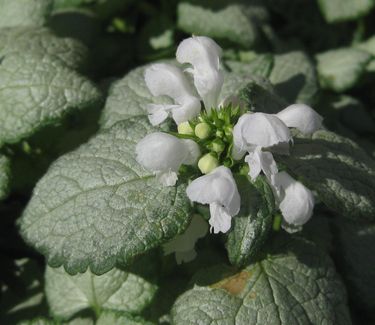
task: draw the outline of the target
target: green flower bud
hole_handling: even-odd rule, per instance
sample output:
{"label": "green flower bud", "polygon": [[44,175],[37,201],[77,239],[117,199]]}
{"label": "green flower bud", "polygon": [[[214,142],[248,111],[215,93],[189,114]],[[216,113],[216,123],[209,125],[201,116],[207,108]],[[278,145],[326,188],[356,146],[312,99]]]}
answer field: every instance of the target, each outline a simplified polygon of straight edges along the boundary
{"label": "green flower bud", "polygon": [[231,126],[227,126],[226,128],[225,126],[224,132],[226,136],[231,136],[233,132],[233,127]]}
{"label": "green flower bud", "polygon": [[203,139],[205,139],[209,137],[211,132],[211,128],[209,125],[209,124],[203,122],[196,125],[195,130],[195,134],[198,138]]}
{"label": "green flower bud", "polygon": [[217,130],[215,134],[217,136],[215,137],[222,138],[224,134],[222,130]]}
{"label": "green flower bud", "polygon": [[220,153],[224,151],[225,147],[225,143],[220,139],[218,138],[214,140],[211,144],[212,151],[217,152],[215,153]]}
{"label": "green flower bud", "polygon": [[190,126],[189,122],[183,122],[179,124],[177,128],[179,134],[188,135],[194,135],[194,131],[192,127]]}
{"label": "green flower bud", "polygon": [[276,214],[274,217],[273,224],[273,230],[275,231],[279,231],[281,227],[282,221],[282,216],[280,214]]}
{"label": "green flower bud", "polygon": [[207,174],[217,167],[218,167],[219,163],[217,158],[215,157],[210,153],[208,153],[200,158],[198,162],[198,167],[203,174]]}

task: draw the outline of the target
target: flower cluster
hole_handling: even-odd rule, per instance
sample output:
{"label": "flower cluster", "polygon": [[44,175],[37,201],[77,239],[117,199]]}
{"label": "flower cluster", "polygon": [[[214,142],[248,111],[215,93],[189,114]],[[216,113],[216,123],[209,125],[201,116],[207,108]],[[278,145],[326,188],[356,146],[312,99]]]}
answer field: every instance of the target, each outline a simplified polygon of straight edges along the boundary
{"label": "flower cluster", "polygon": [[[137,161],[147,169],[153,172],[164,186],[174,186],[178,179],[178,175],[182,165],[198,166],[193,171],[204,174],[190,182],[186,192],[191,201],[209,205],[210,215],[209,223],[214,233],[227,232],[231,226],[231,219],[240,212],[241,199],[232,171],[248,166],[250,180],[255,180],[260,173],[264,174],[274,193],[276,203],[283,216],[283,228],[289,231],[297,231],[311,217],[314,205],[314,198],[312,192],[284,171],[279,171],[273,153],[288,154],[292,136],[289,128],[296,128],[304,134],[312,133],[321,127],[322,117],[306,104],[292,104],[277,114],[251,113],[236,104],[240,101],[233,96],[220,103],[218,99],[224,79],[220,64],[222,50],[211,38],[194,36],[181,42],[177,49],[176,58],[179,63],[188,66],[185,70],[171,64],[160,63],[152,65],[145,71],[145,81],[151,93],[155,96],[167,96],[173,100],[174,104],[148,104],[149,121],[154,125],[158,125],[171,116],[176,123],[178,132],[156,132],[148,135],[138,143],[136,149]],[[204,221],[195,216],[188,230],[165,247],[166,252],[175,251],[180,261],[187,261],[195,256],[194,246],[196,239],[205,235]]]}

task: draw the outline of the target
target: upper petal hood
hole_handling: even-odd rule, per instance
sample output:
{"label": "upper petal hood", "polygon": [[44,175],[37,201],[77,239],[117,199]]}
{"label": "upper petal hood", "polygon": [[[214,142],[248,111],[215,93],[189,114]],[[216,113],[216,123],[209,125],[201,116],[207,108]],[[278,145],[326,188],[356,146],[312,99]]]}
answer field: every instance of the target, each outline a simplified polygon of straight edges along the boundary
{"label": "upper petal hood", "polygon": [[219,94],[223,84],[223,75],[220,69],[220,59],[222,52],[221,48],[210,38],[202,36],[193,36],[193,37],[183,40],[177,48],[176,57],[178,62],[191,64],[194,67],[186,70],[191,73],[192,73],[195,86],[204,103],[207,110],[217,106]]}
{"label": "upper petal hood", "polygon": [[291,139],[291,135],[287,126],[276,116],[272,114],[258,113],[248,113],[241,116],[233,130],[233,135],[234,145],[237,149],[237,151],[252,151],[257,147],[266,148],[282,143],[288,143]]}
{"label": "upper petal hood", "polygon": [[299,129],[302,133],[306,134],[310,134],[321,128],[323,118],[314,110],[310,107],[304,104],[292,104],[275,115],[280,119],[289,127],[293,127]]}

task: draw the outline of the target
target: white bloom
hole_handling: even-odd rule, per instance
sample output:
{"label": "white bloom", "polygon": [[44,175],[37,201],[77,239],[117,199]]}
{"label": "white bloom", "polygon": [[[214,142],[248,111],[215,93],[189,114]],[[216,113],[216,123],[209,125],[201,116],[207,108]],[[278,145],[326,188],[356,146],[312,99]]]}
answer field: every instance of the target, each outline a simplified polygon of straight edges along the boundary
{"label": "white bloom", "polygon": [[186,192],[191,201],[197,202],[203,204],[209,204],[211,217],[209,222],[214,233],[227,232],[231,226],[231,218],[240,212],[240,196],[234,179],[230,170],[227,167],[221,166],[216,168],[210,173],[194,180],[187,188]]}
{"label": "white bloom", "polygon": [[288,128],[279,118],[272,114],[258,113],[246,113],[240,117],[233,130],[233,139],[234,149],[233,154],[235,159],[240,159],[245,153],[254,151],[256,147],[266,148],[277,145],[280,143],[288,143],[291,139],[291,135]]}
{"label": "white bloom", "polygon": [[262,151],[261,147],[257,147],[254,151],[249,153],[245,158],[245,162],[249,164],[250,169],[249,174],[252,180],[255,180],[261,171],[269,178],[278,172],[278,168],[274,159],[272,153]]}
{"label": "white bloom", "polygon": [[196,257],[195,244],[199,238],[201,238],[205,236],[208,230],[208,226],[206,221],[202,217],[198,215],[193,215],[192,219],[190,224],[183,234],[179,235],[169,242],[163,245],[165,255],[175,253],[176,260],[178,264],[189,262]]}
{"label": "white bloom", "polygon": [[302,184],[294,179],[286,172],[280,172],[275,175],[272,178],[271,186],[273,186],[275,195],[278,201],[280,210],[283,216],[284,221],[283,228],[290,232],[298,230],[310,219],[313,213],[314,203],[314,197],[311,191]]}
{"label": "white bloom", "polygon": [[279,119],[283,121],[287,126],[299,129],[303,134],[310,134],[321,128],[323,118],[310,107],[304,104],[293,104],[284,109],[275,115],[279,118]]}
{"label": "white bloom", "polygon": [[152,104],[148,105],[148,110],[150,114],[149,118],[151,123],[155,125],[159,124],[165,120],[171,111],[173,118],[177,124],[187,121],[199,114],[201,107],[200,100],[195,96],[194,92],[190,86],[188,81],[181,70],[173,65],[160,63],[161,64],[155,64],[146,69],[145,76],[146,85],[154,96],[166,95],[173,99],[176,104],[174,105]]}
{"label": "white bloom", "polygon": [[148,135],[139,142],[136,147],[136,158],[137,162],[149,170],[154,172],[162,183],[167,186],[174,186],[177,180],[177,172],[181,165],[184,164],[190,165],[195,164],[200,154],[199,146],[194,141],[181,139],[165,133],[157,132]]}
{"label": "white bloom", "polygon": [[193,37],[183,40],[177,48],[176,57],[178,62],[191,64],[193,67],[186,70],[192,74],[194,80],[194,84],[205,105],[205,107],[208,111],[212,108],[217,106],[218,102],[218,98],[223,84],[223,75],[220,69],[220,60],[222,53],[221,48],[210,38],[202,36],[193,36]]}

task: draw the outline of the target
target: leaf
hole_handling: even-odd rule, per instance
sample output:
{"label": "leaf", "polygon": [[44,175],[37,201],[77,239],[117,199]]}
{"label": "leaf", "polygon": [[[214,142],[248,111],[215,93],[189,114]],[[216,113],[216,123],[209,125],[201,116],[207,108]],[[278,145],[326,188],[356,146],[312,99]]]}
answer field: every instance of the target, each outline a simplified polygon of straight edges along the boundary
{"label": "leaf", "polygon": [[14,53],[4,58],[0,66],[0,142],[14,143],[31,135],[43,127],[58,122],[68,113],[98,104],[101,98],[100,93],[90,81],[67,67],[58,60],[54,60],[51,56],[45,55],[41,56],[26,52],[18,54]]}
{"label": "leaf", "polygon": [[355,20],[369,13],[374,6],[375,2],[371,0],[354,0],[356,1],[348,0],[318,0],[319,7],[323,15],[327,22],[332,23]]}
{"label": "leaf", "polygon": [[[100,123],[102,128],[109,128],[117,122],[139,115],[147,115],[147,105],[153,103],[159,103],[172,104],[171,99],[166,96],[162,96],[156,97],[152,96],[147,87],[144,80],[144,73],[147,66],[143,66],[133,70],[123,78],[115,82],[110,88],[109,92],[101,118]],[[237,73],[225,72],[224,84],[219,98],[219,102],[232,95],[236,95],[240,89],[246,86],[250,81],[254,81],[254,77],[245,70],[242,74]],[[176,64],[175,61],[167,61],[167,63]]]}
{"label": "leaf", "polygon": [[10,177],[10,172],[9,159],[5,156],[0,154],[0,200],[4,198],[8,193],[8,188]]}
{"label": "leaf", "polygon": [[317,62],[317,68],[320,84],[323,88],[332,90],[336,92],[343,92],[355,86],[365,71],[367,65],[370,61],[372,57],[370,53],[354,48],[341,48],[321,53],[316,56]]}
{"label": "leaf", "polygon": [[279,161],[283,162],[288,168],[290,173],[298,177],[311,189],[316,191],[320,199],[331,209],[349,218],[375,220],[375,162],[356,144],[350,140],[328,131],[318,131],[309,137],[296,136],[294,145],[291,149],[290,156],[278,156]]}
{"label": "leaf", "polygon": [[41,56],[47,55],[60,60],[67,66],[74,69],[81,68],[85,62],[88,54],[87,48],[77,41],[71,38],[59,38],[52,34],[50,30],[43,28],[17,27],[12,28],[6,28],[0,29],[0,57],[2,57],[16,53],[26,52]]}
{"label": "leaf", "polygon": [[190,203],[185,194],[185,185],[179,184],[174,187],[163,187],[155,177],[139,165],[135,160],[135,145],[144,136],[155,129],[150,126],[146,118],[139,117],[127,120],[98,135],[75,151],[59,158],[35,187],[34,194],[24,212],[21,222],[21,232],[24,238],[46,257],[51,266],[64,265],[69,273],[85,272],[88,266],[94,274],[102,274],[113,268],[117,262],[129,264],[132,259],[169,240],[185,230],[190,220]]}
{"label": "leaf", "polygon": [[188,34],[204,35],[216,39],[229,41],[233,43],[238,44],[245,48],[251,48],[258,39],[258,25],[268,18],[267,11],[261,6],[235,3],[235,5],[229,1],[197,1],[193,2],[183,2],[179,3],[177,11],[178,21],[177,20],[178,27]]}
{"label": "leaf", "polygon": [[140,313],[152,300],[158,287],[143,278],[134,274],[123,271],[119,269],[114,269],[100,276],[94,275],[88,269],[85,273],[72,276],[65,272],[63,268],[55,268],[47,267],[45,276],[46,282],[46,295],[52,314],[57,317],[64,319],[68,319],[79,311],[89,308],[93,309],[98,314],[105,308],[132,313]]}
{"label": "leaf", "polygon": [[18,1],[10,0],[0,0],[0,9],[1,15],[0,24],[0,28],[6,27],[21,26],[40,26],[44,25],[49,15],[52,8],[52,0],[16,0]]}
{"label": "leaf", "polygon": [[266,182],[263,177],[258,177],[254,183],[250,183],[247,177],[242,176],[236,179],[241,198],[243,198],[240,212],[233,220],[233,225],[228,237],[226,245],[230,262],[237,266],[243,266],[254,258],[268,237],[269,232],[271,228],[273,220],[274,204],[274,199],[272,191]]}
{"label": "leaf", "polygon": [[340,268],[343,272],[344,278],[347,282],[349,294],[352,302],[361,310],[366,309],[369,311],[373,311],[375,307],[375,258],[373,252],[373,248],[375,244],[375,225],[371,224],[355,223],[341,220],[334,223],[337,230],[337,244],[338,259]]}
{"label": "leaf", "polygon": [[362,42],[354,45],[355,47],[359,49],[367,52],[375,56],[375,36],[373,36],[371,37],[365,41]]}
{"label": "leaf", "polygon": [[[44,295],[43,274],[40,266],[34,261],[34,260],[23,258],[14,261],[13,269],[4,272],[1,276],[5,278],[9,277],[10,278],[2,288],[2,295],[0,303],[0,324],[15,324],[21,321],[35,317],[38,315],[46,315],[48,311]],[[4,271],[4,259],[2,259],[2,270]]]}
{"label": "leaf", "polygon": [[149,322],[145,320],[138,316],[133,316],[129,314],[116,312],[114,311],[107,310],[102,313],[98,319],[96,323],[96,325],[124,325],[122,324],[131,325],[153,325],[154,323]]}
{"label": "leaf", "polygon": [[247,63],[240,62],[236,61],[225,61],[225,65],[229,68],[229,71],[235,74],[247,75],[248,76],[253,76],[255,75],[261,77],[268,78],[271,73],[274,63],[274,56],[271,54],[260,54],[255,57],[251,62]]}
{"label": "leaf", "polygon": [[[290,239],[286,241],[275,240],[272,250],[268,251],[267,257],[255,263],[248,265],[244,270],[228,273],[228,267],[221,266],[203,271],[195,280],[197,284],[178,298],[171,311],[172,323],[176,325],[200,324],[214,324],[219,325],[246,324],[250,325],[273,324],[287,325],[302,324],[351,324],[350,316],[346,304],[346,294],[345,289],[335,271],[332,261],[312,243],[299,239]],[[221,276],[220,281],[213,282],[214,275]],[[212,279],[208,283],[206,279]]]}
{"label": "leaf", "polygon": [[313,104],[318,91],[318,82],[316,72],[314,66],[308,56],[303,52],[295,51],[289,53],[274,55],[274,65],[271,74],[269,78],[271,82],[275,87],[276,92],[290,103],[294,103],[299,102],[307,104]]}

